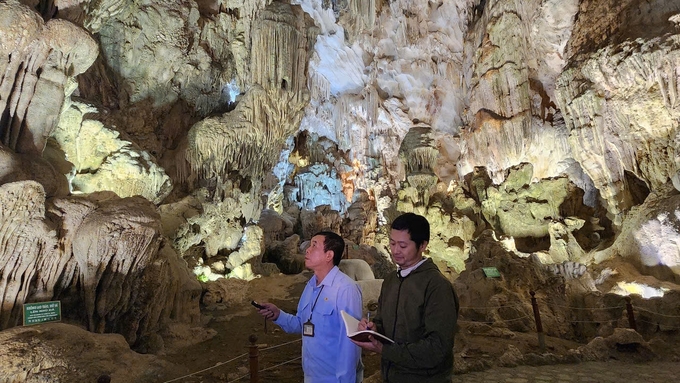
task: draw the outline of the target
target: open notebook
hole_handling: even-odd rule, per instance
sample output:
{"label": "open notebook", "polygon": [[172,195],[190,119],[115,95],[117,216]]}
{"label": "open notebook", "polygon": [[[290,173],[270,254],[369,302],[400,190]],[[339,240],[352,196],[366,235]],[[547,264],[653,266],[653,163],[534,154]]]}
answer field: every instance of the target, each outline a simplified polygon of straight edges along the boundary
{"label": "open notebook", "polygon": [[376,339],[384,343],[394,343],[394,341],[383,335],[371,330],[366,330],[358,331],[358,327],[359,321],[349,314],[343,310],[341,310],[341,314],[345,325],[347,336],[352,339],[359,342],[369,342],[369,335],[372,335]]}

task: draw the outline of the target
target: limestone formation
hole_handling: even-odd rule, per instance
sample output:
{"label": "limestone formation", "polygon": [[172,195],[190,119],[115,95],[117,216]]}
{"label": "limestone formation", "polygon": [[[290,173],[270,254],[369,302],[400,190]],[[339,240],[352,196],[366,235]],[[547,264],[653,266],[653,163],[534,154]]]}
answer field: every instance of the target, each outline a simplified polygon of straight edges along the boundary
{"label": "limestone formation", "polygon": [[631,329],[616,329],[613,334],[605,338],[600,337],[596,338],[584,346],[576,350],[581,359],[585,361],[604,361],[612,358],[619,359],[628,359],[632,361],[643,361],[653,359],[653,352],[648,344],[641,335]]}
{"label": "limestone formation", "polygon": [[60,158],[68,172],[64,174],[69,180],[71,192],[77,194],[84,193],[88,194],[100,191],[112,191],[122,198],[140,195],[158,205],[172,190],[171,181],[163,169],[158,166],[148,152],[138,149],[130,142],[122,139],[119,132],[106,126],[93,117],[101,113],[92,105],[74,101],[62,114],[58,125],[51,135],[52,141],[48,142],[49,150],[55,159]]}
{"label": "limestone formation", "polygon": [[262,261],[276,264],[279,270],[285,274],[298,274],[304,270],[304,254],[300,250],[300,237],[296,234],[295,234],[281,241],[275,241],[268,243],[267,248],[263,255]]}
{"label": "limestone formation", "polygon": [[[68,185],[77,176],[90,179],[78,185],[82,192],[113,190],[124,196],[142,194],[150,200],[160,201],[169,191],[168,179],[143,152],[124,150],[126,145],[87,135],[80,136],[83,114],[94,110],[81,107],[79,117],[63,120],[75,122],[70,136],[76,147],[65,149],[79,170],[86,170],[90,173],[84,176],[72,170],[73,164],[68,162],[54,150],[43,153],[49,138],[61,122],[62,112],[71,106],[70,96],[76,89],[74,77],[84,72],[93,62],[99,51],[96,41],[86,32],[68,21],[54,19],[44,22],[29,8],[14,1],[0,3],[0,56],[6,56],[0,79],[0,127],[3,155],[1,192],[4,245],[0,259],[3,272],[1,293],[0,327],[5,328],[19,324],[22,303],[63,299],[64,316],[80,322],[92,331],[120,332],[131,345],[143,346],[147,336],[158,332],[169,322],[195,323],[197,304],[196,287],[185,281],[190,276],[173,251],[160,246],[158,219],[145,199],[120,200],[116,197],[101,195],[92,199],[55,199],[47,203],[46,197],[63,197],[70,192]],[[88,152],[92,144],[76,145],[89,139],[116,146],[110,150]],[[124,167],[133,158],[138,158],[136,171],[125,172]],[[154,174],[135,185],[132,179],[150,170]],[[102,215],[101,202],[111,210]]]}
{"label": "limestone formation", "polygon": [[288,215],[280,215],[275,211],[268,209],[264,209],[261,214],[257,225],[262,228],[264,237],[265,244],[269,244],[274,242],[283,240],[294,234],[293,227],[293,220]]}
{"label": "limestone formation", "polygon": [[563,112],[570,134],[571,145],[574,149],[574,155],[596,186],[607,203],[607,209],[615,222],[621,224],[621,213],[643,201],[647,194],[636,192],[636,181],[644,184],[646,189],[657,189],[676,177],[677,170],[675,137],[678,129],[678,112],[676,96],[680,91],[677,70],[678,62],[678,41],[680,34],[647,40],[640,39],[605,48],[592,54],[578,67],[565,71],[557,81],[556,101]]}
{"label": "limestone formation", "polygon": [[[255,277],[245,262],[262,254],[261,231],[258,237],[247,230],[260,230],[253,227],[243,230],[242,218],[247,224],[258,220],[263,207],[259,200],[264,175],[272,171],[289,136],[294,133],[302,117],[303,108],[309,99],[305,76],[309,57],[309,50],[317,32],[310,19],[300,8],[275,1],[259,12],[252,25],[252,40],[253,48],[250,58],[248,88],[232,110],[215,117],[207,117],[191,127],[187,137],[186,150],[179,158],[179,165],[187,168],[179,172],[182,182],[193,188],[202,184],[208,186],[205,190],[212,195],[212,201],[204,200],[203,215],[191,219],[191,226],[184,226],[174,239],[183,253],[191,247],[203,243],[206,247],[205,258],[213,257],[222,249],[233,252],[224,266],[234,276]],[[224,230],[221,224],[225,219],[229,220],[229,230]],[[210,211],[223,218],[216,220],[209,218]],[[197,273],[204,275],[208,270],[201,266]],[[195,227],[199,227],[200,235],[195,235]],[[207,260],[199,259],[199,265]],[[240,201],[237,206],[232,201]]]}
{"label": "limestone formation", "polygon": [[360,244],[373,245],[375,238],[375,234],[377,227],[377,209],[376,202],[373,196],[367,195],[369,194],[362,190],[354,194],[354,200],[347,210],[347,217],[343,220],[342,231],[343,238],[352,242]]}
{"label": "limestone formation", "polygon": [[577,0],[564,1],[534,1],[518,3],[511,1],[485,2],[484,11],[479,19],[475,21],[466,37],[466,65],[465,80],[470,91],[464,116],[468,124],[462,128],[461,153],[459,168],[464,175],[476,167],[485,164],[494,182],[501,183],[503,170],[526,161],[534,164],[537,178],[553,177],[569,171],[570,148],[567,139],[567,132],[559,121],[553,99],[554,80],[567,63],[564,57],[565,45],[569,38],[577,10]]}
{"label": "limestone formation", "polygon": [[219,118],[209,118],[193,127],[189,135],[187,158],[194,172],[201,178],[225,177],[231,171],[237,171],[242,177],[263,178],[264,172],[271,170],[287,137],[294,132],[302,116],[301,112],[308,99],[305,74],[308,60],[308,51],[315,37],[315,28],[311,27],[311,20],[299,8],[278,2],[274,2],[261,12],[253,24],[252,37],[253,45],[250,69],[249,89],[239,101],[234,111]]}
{"label": "limestone formation", "polygon": [[562,275],[566,279],[573,279],[581,277],[586,271],[586,267],[585,265],[569,261],[566,261],[560,264],[556,264],[546,265],[547,269],[551,271],[556,275]]}
{"label": "limestone formation", "polygon": [[313,210],[303,209],[300,214],[300,220],[302,224],[301,232],[302,234],[302,239],[307,241],[311,239],[313,235],[322,230],[329,231],[340,232],[340,227],[342,223],[342,219],[338,211],[333,210],[329,205],[322,205]]}
{"label": "limestone formation", "polygon": [[57,124],[64,101],[69,95],[66,90],[72,90],[69,85],[74,77],[84,72],[94,61],[98,52],[97,43],[87,32],[68,22],[56,19],[45,22],[32,10],[14,0],[0,3],[0,28],[3,32],[0,38],[0,71],[3,75],[0,79],[0,142],[18,153],[29,153],[37,156],[41,155],[49,136]]}
{"label": "limestone formation", "polygon": [[0,184],[21,181],[26,181],[30,180],[38,182],[42,187],[47,198],[58,196],[61,197],[68,195],[69,191],[69,184],[64,174],[69,172],[62,172],[67,169],[59,168],[59,161],[51,161],[47,155],[45,158],[37,157],[31,154],[25,154],[15,153],[0,143]]}
{"label": "limestone formation", "polygon": [[377,307],[377,303],[379,299],[380,293],[382,287],[383,279],[368,279],[356,281],[360,287],[362,292],[362,300],[363,312],[371,311],[374,316]]}
{"label": "limestone formation", "polygon": [[368,263],[361,259],[342,259],[338,267],[340,270],[351,278],[356,281],[365,280],[369,280],[376,279]]}
{"label": "limestone formation", "polygon": [[36,381],[67,382],[85,381],[94,382],[103,376],[108,376],[113,381],[139,382],[163,380],[180,372],[170,364],[153,355],[142,355],[131,351],[121,334],[94,334],[76,326],[62,323],[52,323],[29,327],[18,327],[0,332],[0,357],[3,361],[3,367],[0,371],[0,382],[32,382]]}
{"label": "limestone formation", "polygon": [[680,198],[675,190],[667,185],[665,190],[660,190],[655,194],[650,196],[646,202],[632,209],[632,215],[625,223],[615,243],[609,248],[595,255],[595,260],[601,262],[609,258],[621,256],[628,259],[647,274],[653,275],[662,280],[680,281],[677,276],[680,272],[680,259],[675,248],[675,237],[679,235],[677,221],[679,216],[678,205]]}
{"label": "limestone formation", "polygon": [[[55,293],[55,288],[62,273],[69,261],[69,257],[60,257],[57,234],[52,226],[45,219],[45,192],[41,185],[33,181],[22,181],[0,185],[0,219],[2,230],[0,234],[0,267],[2,274],[0,289],[0,299],[2,304],[0,314],[0,328],[6,328],[18,324],[22,314],[22,303],[37,300],[50,300]],[[33,293],[29,287],[34,283],[38,283],[38,287]]]}
{"label": "limestone formation", "polygon": [[3,250],[0,256],[2,267],[2,310],[0,314],[2,328],[17,325],[20,321],[22,304],[37,301],[63,300],[64,317],[81,321],[92,332],[119,332],[132,345],[141,345],[145,336],[158,332],[170,321],[191,324],[197,321],[198,285],[172,249],[162,245],[160,234],[160,222],[152,204],[140,197],[121,200],[112,194],[103,194],[91,199],[74,197],[53,200],[46,210],[45,195],[41,186],[32,180],[1,185],[2,204]]}

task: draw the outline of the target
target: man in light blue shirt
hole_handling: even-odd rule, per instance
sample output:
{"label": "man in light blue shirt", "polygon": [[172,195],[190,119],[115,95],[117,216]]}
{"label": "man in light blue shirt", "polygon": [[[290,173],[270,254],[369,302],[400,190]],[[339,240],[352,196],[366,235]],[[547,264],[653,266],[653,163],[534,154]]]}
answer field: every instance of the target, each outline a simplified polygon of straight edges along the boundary
{"label": "man in light blue shirt", "polygon": [[338,266],[345,246],[344,241],[337,233],[323,231],[313,235],[305,255],[305,266],[314,272],[314,276],[308,282],[300,298],[296,315],[289,314],[270,303],[261,303],[264,308],[257,311],[265,317],[272,320],[286,332],[302,334],[302,363],[305,383],[360,383],[363,379],[363,366],[361,362],[361,349],[348,339],[340,311],[344,310],[355,318],[362,318],[362,298],[361,291],[357,283],[339,270]]}

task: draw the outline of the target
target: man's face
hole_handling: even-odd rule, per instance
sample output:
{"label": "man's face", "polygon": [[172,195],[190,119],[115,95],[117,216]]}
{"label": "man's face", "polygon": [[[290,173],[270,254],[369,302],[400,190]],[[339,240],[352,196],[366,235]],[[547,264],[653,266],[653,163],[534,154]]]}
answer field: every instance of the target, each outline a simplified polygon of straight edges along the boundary
{"label": "man's face", "polygon": [[305,266],[309,269],[313,271],[320,266],[328,264],[329,255],[332,260],[332,251],[324,251],[325,236],[320,235],[316,235],[311,239],[310,244],[306,251],[305,258]]}
{"label": "man's face", "polygon": [[390,249],[394,262],[402,268],[402,269],[410,267],[419,262],[422,258],[422,253],[427,245],[427,241],[423,242],[420,247],[417,247],[414,241],[412,241],[409,233],[407,230],[398,230],[392,229],[390,235]]}

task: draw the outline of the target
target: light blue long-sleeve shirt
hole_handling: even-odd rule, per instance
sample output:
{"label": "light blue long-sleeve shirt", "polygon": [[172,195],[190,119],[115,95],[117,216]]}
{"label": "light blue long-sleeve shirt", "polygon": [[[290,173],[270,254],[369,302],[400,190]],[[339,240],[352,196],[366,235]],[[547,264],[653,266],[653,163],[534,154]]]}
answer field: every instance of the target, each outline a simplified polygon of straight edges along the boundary
{"label": "light blue long-sleeve shirt", "polygon": [[340,313],[342,309],[356,318],[362,318],[362,297],[360,288],[357,283],[339,270],[336,265],[326,276],[318,287],[316,276],[312,277],[307,284],[300,298],[296,316],[281,311],[280,315],[274,323],[280,326],[285,332],[302,334],[303,324],[310,319],[314,325],[314,337],[302,335],[302,363],[305,383],[357,383],[363,381],[363,366],[361,362],[361,349],[349,340],[346,334],[345,326]]}

